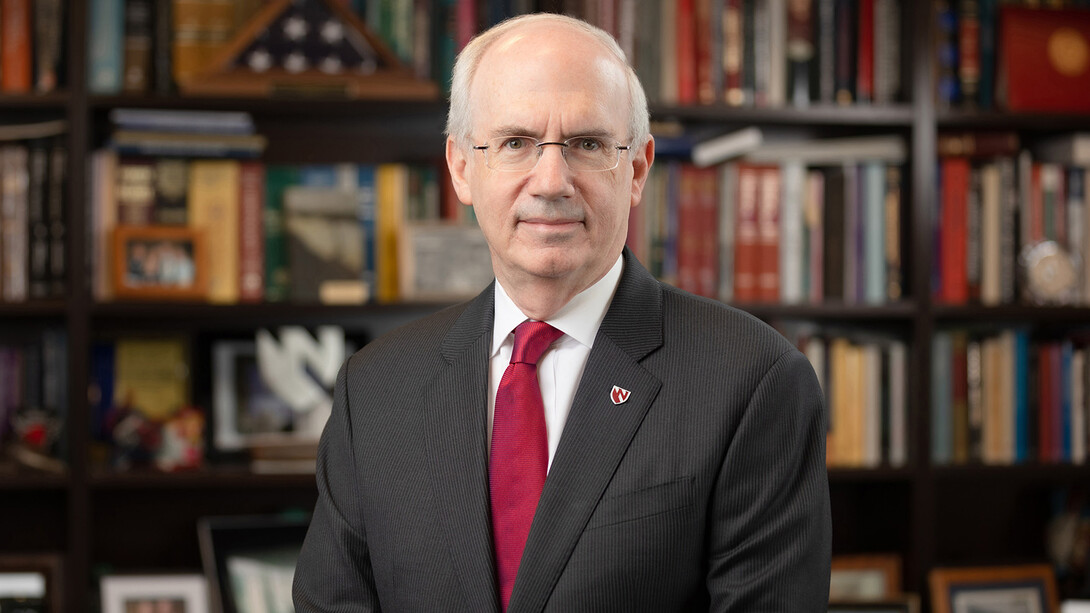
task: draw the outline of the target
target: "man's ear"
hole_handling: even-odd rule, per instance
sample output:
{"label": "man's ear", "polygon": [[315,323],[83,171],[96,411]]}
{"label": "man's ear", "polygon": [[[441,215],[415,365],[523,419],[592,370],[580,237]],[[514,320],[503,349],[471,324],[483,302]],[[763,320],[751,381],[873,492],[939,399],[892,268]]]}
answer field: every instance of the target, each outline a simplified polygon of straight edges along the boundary
{"label": "man's ear", "polygon": [[655,146],[653,137],[649,136],[645,145],[635,152],[632,162],[633,166],[632,188],[631,207],[635,207],[641,202],[642,194],[649,172],[654,160]]}
{"label": "man's ear", "polygon": [[471,192],[466,174],[468,161],[465,148],[458,144],[454,136],[448,136],[446,143],[446,160],[454,189],[459,201],[465,205],[472,206]]}

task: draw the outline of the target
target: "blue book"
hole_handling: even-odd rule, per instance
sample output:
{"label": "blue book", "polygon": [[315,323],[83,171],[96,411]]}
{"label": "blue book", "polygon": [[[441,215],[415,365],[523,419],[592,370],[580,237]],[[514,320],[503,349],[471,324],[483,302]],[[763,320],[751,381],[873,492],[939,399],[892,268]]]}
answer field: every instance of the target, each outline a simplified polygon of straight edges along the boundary
{"label": "blue book", "polygon": [[886,204],[885,199],[885,164],[878,162],[869,162],[863,165],[864,181],[864,201],[863,205],[864,227],[863,237],[864,249],[864,301],[869,304],[881,304],[887,300],[887,273],[885,251]]}
{"label": "blue book", "polygon": [[1013,332],[1015,336],[1014,359],[1014,427],[1015,463],[1023,463],[1029,460],[1030,421],[1029,416],[1029,360],[1030,356],[1029,333],[1026,329],[1017,329]]}
{"label": "blue book", "polygon": [[339,178],[336,166],[325,164],[310,164],[299,167],[299,179],[300,185],[311,187],[320,187],[333,188],[339,185]]}
{"label": "blue book", "polygon": [[88,69],[88,86],[91,94],[104,95],[114,95],[121,91],[123,80],[124,0],[92,0],[89,9],[90,19]]}
{"label": "blue book", "polygon": [[931,406],[932,410],[931,421],[931,453],[933,464],[942,465],[951,463],[953,457],[952,404],[952,358],[953,350],[951,333],[944,331],[934,333],[931,350],[931,375],[932,383]]}
{"label": "blue book", "polygon": [[115,351],[115,344],[111,341],[99,341],[93,343],[91,349],[91,359],[89,372],[90,382],[91,418],[91,431],[96,440],[103,441],[110,441],[110,435],[106,428],[106,421],[113,406],[114,397]]}
{"label": "blue book", "polygon": [[375,219],[376,207],[375,170],[374,166],[365,164],[358,167],[357,181],[359,202],[358,217],[364,240],[364,264],[362,268],[362,277],[371,289],[375,288],[376,253],[375,248]]}

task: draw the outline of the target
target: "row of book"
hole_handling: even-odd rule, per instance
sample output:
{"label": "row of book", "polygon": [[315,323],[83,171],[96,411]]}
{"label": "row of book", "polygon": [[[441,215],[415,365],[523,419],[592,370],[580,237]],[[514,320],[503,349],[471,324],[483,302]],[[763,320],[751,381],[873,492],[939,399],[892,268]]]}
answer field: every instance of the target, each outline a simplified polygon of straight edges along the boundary
{"label": "row of book", "polygon": [[64,38],[67,3],[61,0],[6,0],[0,4],[0,94],[17,94],[46,93],[54,91],[64,82]]}
{"label": "row of book", "polygon": [[830,423],[827,438],[827,464],[831,467],[854,468],[901,467],[908,461],[907,346],[903,340],[891,336],[835,330],[822,330],[810,325],[787,322],[774,325],[808,357],[824,390]]}
{"label": "row of book", "polygon": [[0,347],[0,464],[13,463],[44,470],[58,470],[64,450],[63,437],[64,421],[68,415],[67,340],[63,330],[49,328],[38,332],[18,335],[8,334]]}
{"label": "row of book", "polygon": [[46,122],[39,124],[16,126],[3,126],[0,130],[0,302],[24,302],[31,299],[59,298],[65,294],[67,272],[65,203],[67,168],[67,149],[61,139],[51,135],[64,126],[62,122]]}
{"label": "row of book", "polygon": [[444,219],[465,227],[463,206],[443,211],[439,168],[433,165],[405,164],[266,165],[257,160],[125,156],[112,149],[101,149],[92,156],[93,289],[97,301],[113,300],[124,280],[116,275],[116,258],[125,257],[118,238],[121,227],[129,236],[140,234],[139,227],[185,226],[204,234],[208,280],[205,300],[223,304],[286,301],[306,303],[362,303],[372,299],[387,302],[415,298],[401,293],[398,240],[409,222]]}
{"label": "row of book", "polygon": [[[939,106],[983,109],[1002,108],[1021,111],[1086,111],[1090,109],[1079,92],[1085,89],[1088,76],[1084,66],[1068,64],[1073,57],[1065,49],[1052,53],[1054,42],[1070,35],[1074,48],[1083,49],[1090,31],[1090,2],[1077,0],[934,0],[936,22],[936,95]],[[1052,38],[1057,31],[1062,33],[1060,39]]]}
{"label": "row of book", "polygon": [[1090,304],[1090,216],[1086,215],[1090,194],[1085,188],[1086,168],[1090,167],[1090,151],[1080,151],[1090,145],[1090,135],[1068,134],[1036,143],[1032,150],[1021,148],[1016,133],[981,133],[965,135],[939,135],[940,153],[934,231],[933,292],[937,300],[950,304],[976,303],[991,306],[1025,301],[1042,304]]}
{"label": "row of book", "polygon": [[[641,205],[631,212],[628,245],[656,276],[687,291],[728,302],[884,304],[903,298],[903,172],[898,161],[855,162],[853,155],[834,163],[833,158],[807,158],[806,151],[835,151],[836,144],[819,140],[754,150],[748,156],[713,167],[702,167],[683,161],[665,160],[653,167]],[[788,157],[780,157],[781,149],[793,151]]]}
{"label": "row of book", "polygon": [[890,104],[903,99],[901,48],[903,19],[902,3],[897,0],[724,0],[662,0],[640,4],[631,35],[622,29],[619,38],[623,44],[628,36],[634,37],[634,65],[652,101],[684,105],[725,103],[734,106],[774,107],[787,105],[875,103]]}
{"label": "row of book", "polygon": [[1086,394],[1090,380],[1090,363],[1087,359],[1087,338],[1077,334],[1061,339],[1034,338],[1026,328],[994,330],[949,329],[937,331],[931,346],[932,389],[931,394],[931,459],[938,464],[1086,463],[1088,437],[1087,420],[1090,415],[1090,395]]}

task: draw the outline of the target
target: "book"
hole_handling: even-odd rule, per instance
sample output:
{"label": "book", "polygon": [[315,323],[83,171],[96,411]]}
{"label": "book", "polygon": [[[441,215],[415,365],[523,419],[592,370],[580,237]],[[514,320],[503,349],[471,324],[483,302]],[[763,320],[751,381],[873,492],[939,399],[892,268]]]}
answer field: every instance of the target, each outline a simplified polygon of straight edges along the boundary
{"label": "book", "polygon": [[715,165],[750,152],[762,144],[764,135],[759,127],[748,127],[697,143],[692,147],[692,162],[700,167]]}
{"label": "book", "polygon": [[397,257],[399,232],[406,219],[406,199],[408,191],[408,167],[403,164],[388,164],[377,165],[375,176],[376,207],[375,236],[376,253],[375,258],[375,284],[374,297],[381,302],[390,302],[398,299],[399,278]]}
{"label": "book", "polygon": [[299,182],[298,169],[292,166],[272,165],[266,167],[266,178],[263,220],[265,267],[264,287],[265,291],[264,301],[277,302],[287,300],[290,294],[290,268],[288,262],[288,250],[284,228],[283,193],[289,186]]}
{"label": "book", "polygon": [[254,303],[263,301],[265,292],[264,283],[265,268],[264,251],[264,222],[263,218],[265,181],[264,164],[256,161],[247,161],[240,164],[239,193],[239,302]]}
{"label": "book", "polygon": [[208,267],[208,302],[230,304],[237,303],[239,299],[239,223],[240,163],[235,160],[195,160],[190,163],[188,191],[188,225],[205,233],[205,242],[208,252],[206,260]]}
{"label": "book", "polygon": [[153,26],[152,9],[152,0],[125,0],[122,49],[123,59],[122,91],[129,93],[144,93],[150,89],[152,68],[152,30]]}
{"label": "book", "polygon": [[59,87],[63,61],[63,35],[64,16],[67,4],[59,0],[35,0],[34,4],[34,90],[39,93],[47,93],[55,91]]}
{"label": "book", "polygon": [[22,302],[28,299],[28,251],[27,228],[29,174],[27,146],[19,144],[0,145],[0,297],[6,302]]}
{"label": "book", "polygon": [[88,10],[90,17],[88,67],[88,89],[92,94],[105,95],[117,94],[122,90],[123,78],[124,0],[91,0]]}
{"label": "book", "polygon": [[1090,166],[1090,133],[1084,132],[1075,132],[1053,137],[1037,142],[1033,147],[1033,153],[1036,158],[1046,162],[1058,163],[1070,166],[1076,165],[1081,166]]}
{"label": "book", "polygon": [[30,93],[33,84],[32,73],[32,20],[32,0],[1,0],[0,5],[0,91],[6,93],[23,94]]}
{"label": "book", "polygon": [[28,237],[28,294],[31,299],[42,299],[50,296],[51,286],[49,255],[50,255],[49,224],[46,209],[47,204],[48,170],[49,154],[48,143],[39,141],[30,143],[28,161],[27,233]]}
{"label": "book", "polygon": [[907,158],[907,149],[903,138],[895,135],[876,135],[795,141],[770,142],[759,145],[744,156],[747,161],[762,164],[779,163],[789,159],[799,161],[808,166],[868,161],[895,164],[904,163]]}
{"label": "book", "polygon": [[288,187],[283,191],[284,227],[288,250],[291,301],[297,302],[335,304],[361,304],[370,298],[371,288],[365,285],[362,277],[364,253],[363,234],[358,219],[358,197],[355,191],[336,187],[313,187],[297,185]]}
{"label": "book", "polygon": [[1037,10],[1011,5],[1002,5],[1000,9],[1000,71],[1005,83],[1005,107],[1012,111],[1041,111],[1081,113],[1090,112],[1090,98],[1082,94],[1090,88],[1090,63],[1086,59],[1086,50],[1090,40],[1090,15],[1087,11],[1071,9],[1053,10]]}
{"label": "book", "polygon": [[188,350],[183,338],[147,338],[125,337],[117,340],[114,347],[114,397],[111,406],[121,406],[136,410],[155,421],[164,421],[181,408],[189,404],[189,373]]}
{"label": "book", "polygon": [[237,111],[177,110],[122,108],[115,108],[110,111],[109,116],[111,123],[120,129],[137,132],[197,133],[219,135],[251,135],[256,130],[250,113]]}

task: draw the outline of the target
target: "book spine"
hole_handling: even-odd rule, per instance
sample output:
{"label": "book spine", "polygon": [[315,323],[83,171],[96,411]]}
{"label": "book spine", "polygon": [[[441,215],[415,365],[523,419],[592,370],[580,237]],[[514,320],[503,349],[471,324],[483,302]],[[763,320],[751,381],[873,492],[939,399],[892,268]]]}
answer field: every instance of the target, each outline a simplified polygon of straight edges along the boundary
{"label": "book spine", "polygon": [[0,195],[0,263],[0,296],[6,302],[22,302],[28,299],[28,284],[27,197],[29,178],[27,147],[16,144],[8,144],[0,148],[0,176],[2,180],[2,189]]}
{"label": "book spine", "polygon": [[980,108],[987,110],[992,109],[995,105],[996,70],[997,64],[997,0],[978,0],[979,42],[979,66],[978,99]]}
{"label": "book spine", "polygon": [[887,301],[887,265],[885,244],[886,232],[886,186],[884,165],[877,162],[868,162],[862,168],[864,179],[863,225],[864,229],[863,241],[864,247],[864,301],[869,304],[881,304]]}
{"label": "book spine", "polygon": [[818,43],[818,94],[817,99],[824,104],[831,104],[835,101],[836,83],[835,79],[836,69],[836,42],[835,31],[836,19],[835,0],[815,0],[817,4],[819,27],[815,33]]}
{"label": "book spine", "polygon": [[290,292],[290,278],[284,222],[283,195],[288,186],[299,183],[298,168],[287,166],[269,166],[266,170],[266,181],[263,217],[265,266],[265,302],[278,302],[287,300]]}
{"label": "book spine", "polygon": [[779,244],[780,240],[781,177],[779,167],[771,167],[761,170],[758,206],[758,275],[757,280],[758,300],[765,302],[775,302],[779,301],[780,271]]}
{"label": "book spine", "polygon": [[143,93],[149,90],[151,82],[152,58],[152,0],[125,0],[123,40],[123,77],[122,90],[126,93]]}
{"label": "book spine", "polygon": [[832,167],[826,170],[824,182],[824,247],[823,296],[825,300],[844,301],[844,262],[846,258],[845,223],[845,205],[846,175],[842,167]]}
{"label": "book spine", "polygon": [[46,143],[38,142],[30,144],[29,156],[28,210],[27,214],[29,243],[28,250],[28,268],[29,298],[40,299],[48,297],[50,293],[49,244],[49,224],[46,212],[46,196],[49,154]]}
{"label": "book spine", "polygon": [[263,211],[265,182],[264,167],[261,162],[250,161],[240,163],[239,225],[239,302],[257,303],[262,301],[265,293],[264,282],[264,260]]}
{"label": "book spine", "polygon": [[795,107],[805,107],[809,105],[812,87],[811,79],[815,57],[814,31],[815,33],[814,2],[808,0],[803,2],[789,2],[787,12],[787,38],[786,53],[789,64],[788,77],[788,99]]}
{"label": "book spine", "polygon": [[874,101],[879,104],[891,104],[899,100],[901,93],[901,29],[900,6],[896,0],[875,0],[874,13],[875,50],[874,69]]}
{"label": "book spine", "polygon": [[856,6],[853,0],[835,0],[835,63],[834,74],[835,100],[838,104],[845,105],[851,104],[856,101],[857,35],[858,27],[857,23]]}
{"label": "book spine", "polygon": [[724,10],[723,43],[724,47],[723,60],[725,90],[725,101],[732,106],[743,106],[746,102],[743,87],[742,73],[744,48],[743,41],[743,15],[742,0],[726,0],[726,5]]}
{"label": "book spine", "polygon": [[780,214],[781,228],[779,246],[780,274],[779,297],[784,304],[796,304],[803,301],[804,289],[804,258],[807,246],[804,229],[805,169],[799,162],[786,162],[781,166],[782,188],[782,208]]}
{"label": "book spine", "polygon": [[174,0],[155,0],[153,10],[153,24],[154,32],[152,52],[152,72],[153,86],[156,93],[160,95],[169,95],[174,93],[175,85],[173,74],[173,8]]}
{"label": "book spine", "polygon": [[733,295],[736,302],[752,302],[758,298],[757,271],[759,264],[759,204],[761,180],[761,168],[742,164],[739,168],[735,245]]}
{"label": "book spine", "polygon": [[91,0],[89,8],[90,22],[89,41],[90,47],[88,73],[88,88],[92,94],[106,95],[117,94],[122,88],[124,13],[123,0]]}
{"label": "book spine", "polygon": [[35,89],[39,94],[55,91],[58,87],[62,59],[64,11],[67,5],[60,0],[35,0],[34,5],[35,13],[34,15]]}
{"label": "book spine", "polygon": [[937,103],[942,108],[948,108],[957,104],[960,100],[960,86],[958,74],[959,61],[958,56],[958,33],[957,14],[951,4],[952,0],[935,0],[935,13],[937,22],[936,35],[936,55],[938,80],[937,85]]}
{"label": "book spine", "polygon": [[948,304],[965,304],[968,300],[968,285],[966,265],[967,217],[967,205],[970,168],[967,160],[960,158],[947,158],[942,161],[942,178],[940,251],[941,263],[941,299]]}
{"label": "book spine", "polygon": [[873,100],[874,92],[874,59],[875,39],[874,0],[858,0],[857,8],[858,14],[857,20],[858,32],[856,51],[857,70],[856,77],[856,92],[855,101],[860,102],[869,102]]}
{"label": "book spine", "polygon": [[902,275],[901,219],[902,197],[902,175],[901,168],[895,165],[890,165],[884,169],[885,180],[884,189],[885,219],[885,255],[886,280],[887,285],[886,294],[887,299],[893,301],[899,300],[903,296]]}
{"label": "book spine", "polygon": [[696,0],[677,0],[676,33],[675,39],[677,64],[676,73],[678,97],[677,102],[681,105],[690,105],[695,104],[699,101],[698,92],[696,25],[695,5]]}
{"label": "book spine", "polygon": [[67,223],[65,214],[66,190],[68,174],[68,152],[63,143],[57,142],[51,148],[50,155],[46,213],[49,226],[49,243],[50,247],[49,262],[50,294],[53,298],[65,296],[68,285]]}
{"label": "book spine", "polygon": [[208,300],[213,303],[228,304],[238,303],[239,297],[239,255],[238,248],[239,224],[240,162],[233,160],[195,160],[190,163],[188,214],[189,226],[204,232],[207,249],[205,263],[208,267]]}
{"label": "book spine", "polygon": [[975,106],[979,101],[978,97],[980,76],[980,27],[979,8],[977,0],[957,0],[958,4],[958,76],[960,84],[962,103]]}
{"label": "book spine", "polygon": [[0,92],[23,94],[30,92],[32,87],[32,40],[31,35],[32,9],[30,0],[1,0],[0,5],[0,57]]}

